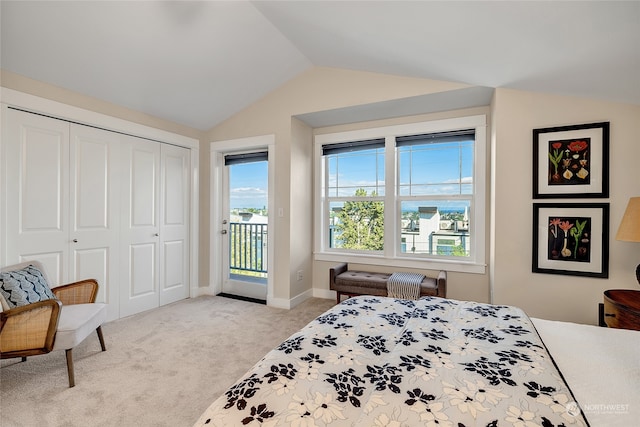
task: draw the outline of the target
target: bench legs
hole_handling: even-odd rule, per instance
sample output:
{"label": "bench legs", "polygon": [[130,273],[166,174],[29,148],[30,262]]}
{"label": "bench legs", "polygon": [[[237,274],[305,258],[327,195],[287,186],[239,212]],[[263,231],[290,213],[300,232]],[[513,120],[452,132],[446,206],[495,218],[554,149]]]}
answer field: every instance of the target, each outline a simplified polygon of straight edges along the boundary
{"label": "bench legs", "polygon": [[367,294],[361,294],[345,292],[336,291],[337,299],[337,303],[338,305],[341,301],[341,297],[345,295],[348,299],[349,298],[356,296],[365,295],[369,295]]}

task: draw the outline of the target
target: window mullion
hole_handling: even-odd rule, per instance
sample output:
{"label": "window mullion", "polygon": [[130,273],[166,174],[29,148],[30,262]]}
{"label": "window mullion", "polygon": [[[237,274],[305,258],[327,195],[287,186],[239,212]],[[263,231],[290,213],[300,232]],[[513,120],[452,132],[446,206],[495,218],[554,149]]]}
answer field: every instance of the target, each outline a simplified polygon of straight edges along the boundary
{"label": "window mullion", "polygon": [[398,204],[396,203],[397,191],[398,174],[396,157],[395,136],[389,136],[385,138],[385,192],[384,215],[384,255],[387,257],[396,257],[399,244],[396,236],[399,231],[398,222],[399,221]]}

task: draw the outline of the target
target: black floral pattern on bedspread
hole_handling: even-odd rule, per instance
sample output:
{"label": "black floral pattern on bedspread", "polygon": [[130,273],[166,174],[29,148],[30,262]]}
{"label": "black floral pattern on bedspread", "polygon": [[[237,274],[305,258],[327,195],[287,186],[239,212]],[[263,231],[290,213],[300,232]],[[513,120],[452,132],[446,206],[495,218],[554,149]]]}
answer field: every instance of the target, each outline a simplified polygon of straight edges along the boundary
{"label": "black floral pattern on bedspread", "polygon": [[348,299],[325,313],[270,352],[240,380],[215,401],[202,415],[195,426],[227,426],[244,425],[267,426],[436,426],[440,427],[501,426],[588,426],[583,416],[570,410],[573,397],[526,314],[518,308],[428,297],[415,301],[376,297],[357,297]]}

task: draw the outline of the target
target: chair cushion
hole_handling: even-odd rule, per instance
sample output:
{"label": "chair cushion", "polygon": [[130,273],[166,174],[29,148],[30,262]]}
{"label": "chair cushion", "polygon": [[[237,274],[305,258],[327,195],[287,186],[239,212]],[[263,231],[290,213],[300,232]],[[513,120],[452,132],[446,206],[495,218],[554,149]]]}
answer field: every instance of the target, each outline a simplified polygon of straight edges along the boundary
{"label": "chair cushion", "polygon": [[13,270],[0,272],[0,292],[4,298],[9,308],[13,308],[49,299],[55,299],[55,296],[49,287],[45,278],[40,270],[32,265],[28,265],[18,270]]}
{"label": "chair cushion", "polygon": [[58,326],[55,340],[53,350],[64,349],[71,349],[80,343],[103,323],[106,321],[107,313],[107,305],[103,303],[92,303],[86,304],[63,305],[60,314]]}

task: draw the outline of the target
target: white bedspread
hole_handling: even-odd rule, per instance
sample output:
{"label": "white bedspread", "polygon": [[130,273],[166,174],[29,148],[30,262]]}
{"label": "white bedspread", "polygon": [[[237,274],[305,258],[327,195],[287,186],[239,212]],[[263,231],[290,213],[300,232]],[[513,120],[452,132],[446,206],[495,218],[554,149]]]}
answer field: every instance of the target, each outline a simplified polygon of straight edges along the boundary
{"label": "white bedspread", "polygon": [[532,319],[534,324],[572,391],[592,427],[630,427],[640,425],[640,331],[623,330],[571,323],[538,319]]}
{"label": "white bedspread", "polygon": [[379,297],[362,296],[348,299],[330,309],[271,351],[239,380],[211,404],[196,423],[196,427],[229,426],[311,426],[486,427],[588,427],[581,411],[566,406],[575,400],[526,314],[518,307],[500,306],[432,297],[426,297],[416,301]]}

